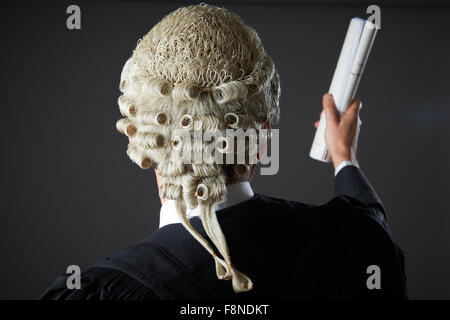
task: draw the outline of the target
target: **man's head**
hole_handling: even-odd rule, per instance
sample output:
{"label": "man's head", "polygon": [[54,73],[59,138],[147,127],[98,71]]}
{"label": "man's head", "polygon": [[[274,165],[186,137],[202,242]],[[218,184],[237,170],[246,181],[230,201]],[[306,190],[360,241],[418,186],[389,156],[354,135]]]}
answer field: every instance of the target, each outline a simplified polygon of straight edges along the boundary
{"label": "man's head", "polygon": [[[132,139],[127,150],[129,157],[144,170],[155,164],[161,179],[160,197],[176,200],[178,212],[185,228],[214,256],[218,278],[232,280],[235,292],[246,291],[252,288],[251,280],[232,266],[227,245],[214,211],[214,204],[222,201],[226,195],[226,184],[248,174],[253,170],[254,164],[251,160],[252,145],[245,145],[244,163],[222,163],[216,159],[236,159],[239,151],[227,137],[226,130],[239,129],[250,132],[258,132],[278,116],[280,90],[279,77],[272,60],[267,54],[256,31],[244,24],[241,18],[225,9],[203,4],[180,8],[167,15],[140,40],[130,59],[126,62],[121,75],[120,90],[124,93],[119,99],[120,111],[124,117],[117,122],[117,129]],[[186,208],[194,208],[198,206],[201,210],[201,219],[208,236],[218,249],[223,258],[218,257],[208,242],[192,228],[186,214]],[[210,155],[211,146],[223,153],[212,160],[203,155]],[[200,143],[196,143],[199,131],[203,133]],[[201,159],[195,158],[199,153]]]}

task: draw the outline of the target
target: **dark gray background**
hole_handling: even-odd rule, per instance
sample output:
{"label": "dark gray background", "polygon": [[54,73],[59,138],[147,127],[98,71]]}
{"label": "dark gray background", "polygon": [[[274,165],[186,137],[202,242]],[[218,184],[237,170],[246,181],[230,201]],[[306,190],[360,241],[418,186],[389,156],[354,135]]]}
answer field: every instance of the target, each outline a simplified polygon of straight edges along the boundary
{"label": "dark gray background", "polygon": [[[66,7],[73,3],[63,2],[25,2],[6,5],[1,11],[2,56],[1,177],[1,248],[0,298],[37,298],[70,263],[87,267],[121,248],[139,241],[158,227],[159,205],[153,171],[142,171],[128,159],[125,152],[127,139],[115,130],[115,121],[120,118],[117,102],[120,72],[124,63],[141,37],[167,13],[185,4],[181,2],[76,2],[82,9],[82,30],[69,32],[66,27]],[[420,6],[421,1],[412,1],[413,7],[401,6],[407,1],[389,2],[379,2],[382,10],[382,28],[378,35],[358,93],[364,105],[360,115],[363,121],[359,147],[359,163],[385,203],[396,241],[405,252],[409,293],[412,298],[441,299],[450,298],[450,215],[449,88],[450,10],[428,2],[426,8]],[[321,97],[328,89],[349,21],[353,16],[366,17],[364,5],[352,0],[349,6],[327,5],[327,1],[319,1],[319,5],[298,5],[293,1],[235,2],[208,2],[222,5],[241,16],[246,23],[257,30],[279,70],[282,88],[280,133],[281,139],[280,172],[274,176],[256,176],[253,184],[256,192],[319,205],[333,197],[333,172],[331,166],[311,160],[308,155],[314,133],[313,123],[321,109]]]}

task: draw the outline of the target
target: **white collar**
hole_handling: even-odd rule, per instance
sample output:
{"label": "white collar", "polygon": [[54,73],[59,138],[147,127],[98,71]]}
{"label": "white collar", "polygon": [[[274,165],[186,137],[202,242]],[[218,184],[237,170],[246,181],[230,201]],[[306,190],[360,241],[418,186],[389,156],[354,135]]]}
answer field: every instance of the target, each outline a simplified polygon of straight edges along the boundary
{"label": "white collar", "polygon": [[[249,182],[241,182],[229,185],[227,185],[227,194],[226,199],[222,202],[215,204],[214,209],[218,211],[237,204],[246,201],[250,199],[254,196],[254,193]],[[169,224],[176,223],[180,223],[179,217],[176,213],[175,200],[168,200],[161,206],[160,213],[160,219],[159,228]],[[187,215],[190,219],[195,216],[200,216],[200,210],[197,206],[194,210],[187,209]]]}

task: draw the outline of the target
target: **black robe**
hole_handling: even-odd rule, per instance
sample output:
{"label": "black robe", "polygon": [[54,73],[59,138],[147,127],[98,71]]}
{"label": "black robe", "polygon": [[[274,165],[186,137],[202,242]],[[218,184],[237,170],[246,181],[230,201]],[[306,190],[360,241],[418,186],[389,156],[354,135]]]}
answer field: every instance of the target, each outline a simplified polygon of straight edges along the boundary
{"label": "black robe", "polygon": [[[154,232],[140,243],[133,245],[90,267],[82,272],[80,289],[67,289],[66,284],[67,275],[60,276],[41,298],[46,299],[204,299],[253,299],[257,298],[310,299],[407,299],[403,251],[394,243],[386,218],[384,206],[363,172],[358,167],[348,166],[342,169],[335,178],[335,197],[326,204],[318,206],[273,198],[257,194],[252,199],[216,212],[230,249],[231,259],[238,270],[248,275],[254,283],[254,288],[248,292],[235,294],[232,289],[231,281],[219,280],[216,276],[214,261],[210,255],[179,223],[165,226]],[[381,289],[368,289],[367,279],[373,274],[366,269],[373,264],[380,268]],[[192,226],[208,239],[198,216],[191,219]]]}

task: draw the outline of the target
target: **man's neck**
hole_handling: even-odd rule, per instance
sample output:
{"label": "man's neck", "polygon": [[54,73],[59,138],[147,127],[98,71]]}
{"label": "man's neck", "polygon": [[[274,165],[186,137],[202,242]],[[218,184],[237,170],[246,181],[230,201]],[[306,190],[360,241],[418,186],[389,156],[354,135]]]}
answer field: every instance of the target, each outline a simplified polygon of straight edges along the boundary
{"label": "man's neck", "polygon": [[[238,182],[236,183],[226,185],[227,193],[224,201],[215,204],[214,209],[217,211],[230,207],[251,199],[254,195],[254,193],[249,182],[247,181]],[[180,223],[179,218],[176,212],[175,200],[167,200],[162,206],[160,212],[160,221],[159,226],[160,228],[168,224],[176,223]],[[200,208],[198,207],[194,209],[187,209],[187,215],[189,219],[196,216],[200,216]]]}

